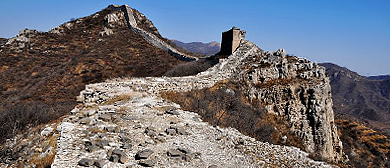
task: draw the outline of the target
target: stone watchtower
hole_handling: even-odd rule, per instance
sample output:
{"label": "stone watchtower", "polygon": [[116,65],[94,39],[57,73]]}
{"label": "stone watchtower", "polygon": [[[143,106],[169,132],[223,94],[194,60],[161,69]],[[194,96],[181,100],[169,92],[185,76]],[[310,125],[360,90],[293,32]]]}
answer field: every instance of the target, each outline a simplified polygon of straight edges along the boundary
{"label": "stone watchtower", "polygon": [[240,28],[234,27],[233,28],[227,31],[222,33],[222,37],[221,50],[219,54],[219,55],[223,55],[227,56],[232,54],[238,47],[240,43],[240,40],[245,38],[245,36],[246,32],[243,30],[238,29]]}

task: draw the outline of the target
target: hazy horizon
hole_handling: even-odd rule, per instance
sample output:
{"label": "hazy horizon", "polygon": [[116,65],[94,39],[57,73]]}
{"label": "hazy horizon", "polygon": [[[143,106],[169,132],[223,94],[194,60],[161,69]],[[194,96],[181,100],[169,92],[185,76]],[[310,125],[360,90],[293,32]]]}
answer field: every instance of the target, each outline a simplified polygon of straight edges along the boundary
{"label": "hazy horizon", "polygon": [[203,0],[195,1],[181,1],[177,0],[165,1],[146,1],[136,0],[128,1],[122,0],[118,1],[90,0],[79,1],[73,0],[68,1],[60,0],[55,2],[47,0],[32,1],[22,0],[0,1],[0,37],[10,38],[18,34],[19,30],[26,28],[42,31],[47,31],[71,19],[87,16],[99,11],[111,4],[126,4],[146,15],[155,25],[164,37],[185,42],[208,42],[215,41],[220,42],[221,32],[236,26],[247,31],[247,39],[254,41],[261,49],[273,51],[284,47],[288,53],[317,62],[331,62],[357,72],[362,75],[383,75],[390,74],[390,58],[387,51],[390,47],[390,2],[383,0],[366,1],[362,0],[350,0],[340,1],[330,0],[313,1],[309,0],[293,1],[284,0],[278,1],[265,0],[259,1],[249,0],[245,1],[207,1]]}

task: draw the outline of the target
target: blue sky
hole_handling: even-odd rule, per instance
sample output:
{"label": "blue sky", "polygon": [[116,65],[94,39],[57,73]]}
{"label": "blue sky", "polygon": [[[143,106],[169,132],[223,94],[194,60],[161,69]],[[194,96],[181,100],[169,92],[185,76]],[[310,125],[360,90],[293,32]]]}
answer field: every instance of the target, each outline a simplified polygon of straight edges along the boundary
{"label": "blue sky", "polygon": [[200,41],[205,42],[221,40],[221,32],[235,26],[239,27],[247,31],[247,38],[263,49],[273,51],[284,47],[288,53],[307,58],[317,62],[332,62],[346,67],[363,75],[369,75],[390,74],[390,56],[388,51],[390,47],[390,0],[384,0],[256,0],[223,0],[213,1],[199,0],[195,1],[181,0],[167,0],[163,1],[151,0],[123,0],[119,1],[97,0],[14,0],[10,1],[2,0],[0,4],[0,37],[11,37],[16,35],[18,31],[25,28],[36,29],[42,31],[47,31],[73,18],[87,16],[96,12],[111,4],[127,4],[143,13],[152,20],[162,35],[168,38],[181,40],[185,42]]}

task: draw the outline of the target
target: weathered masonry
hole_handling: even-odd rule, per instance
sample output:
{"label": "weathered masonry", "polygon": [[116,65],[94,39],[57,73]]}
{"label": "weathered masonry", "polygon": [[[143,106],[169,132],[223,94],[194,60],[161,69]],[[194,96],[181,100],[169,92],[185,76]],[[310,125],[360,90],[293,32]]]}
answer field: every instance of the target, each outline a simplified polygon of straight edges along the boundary
{"label": "weathered masonry", "polygon": [[227,31],[222,33],[222,37],[221,50],[219,54],[220,55],[231,55],[238,47],[242,38],[243,40],[245,37],[246,32],[243,30],[238,29],[240,28],[234,27],[233,28]]}

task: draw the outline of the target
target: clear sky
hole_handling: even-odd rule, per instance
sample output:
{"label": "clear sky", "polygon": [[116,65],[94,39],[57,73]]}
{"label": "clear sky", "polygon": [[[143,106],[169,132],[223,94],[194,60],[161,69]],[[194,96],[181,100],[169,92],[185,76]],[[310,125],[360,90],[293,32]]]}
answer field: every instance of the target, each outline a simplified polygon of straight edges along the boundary
{"label": "clear sky", "polygon": [[36,29],[42,31],[47,31],[73,18],[88,16],[106,7],[110,4],[127,4],[143,13],[152,20],[163,36],[172,39],[177,39],[185,42],[200,41],[205,42],[221,40],[221,32],[229,29],[234,25],[247,31],[247,38],[263,49],[273,51],[284,47],[288,53],[307,58],[317,62],[332,62],[346,67],[363,75],[369,75],[390,74],[390,55],[388,51],[390,47],[390,0],[234,0],[198,0],[194,1],[184,0],[121,0],[115,1],[101,0],[0,0],[0,37],[11,37],[17,35],[18,31],[25,28]]}

